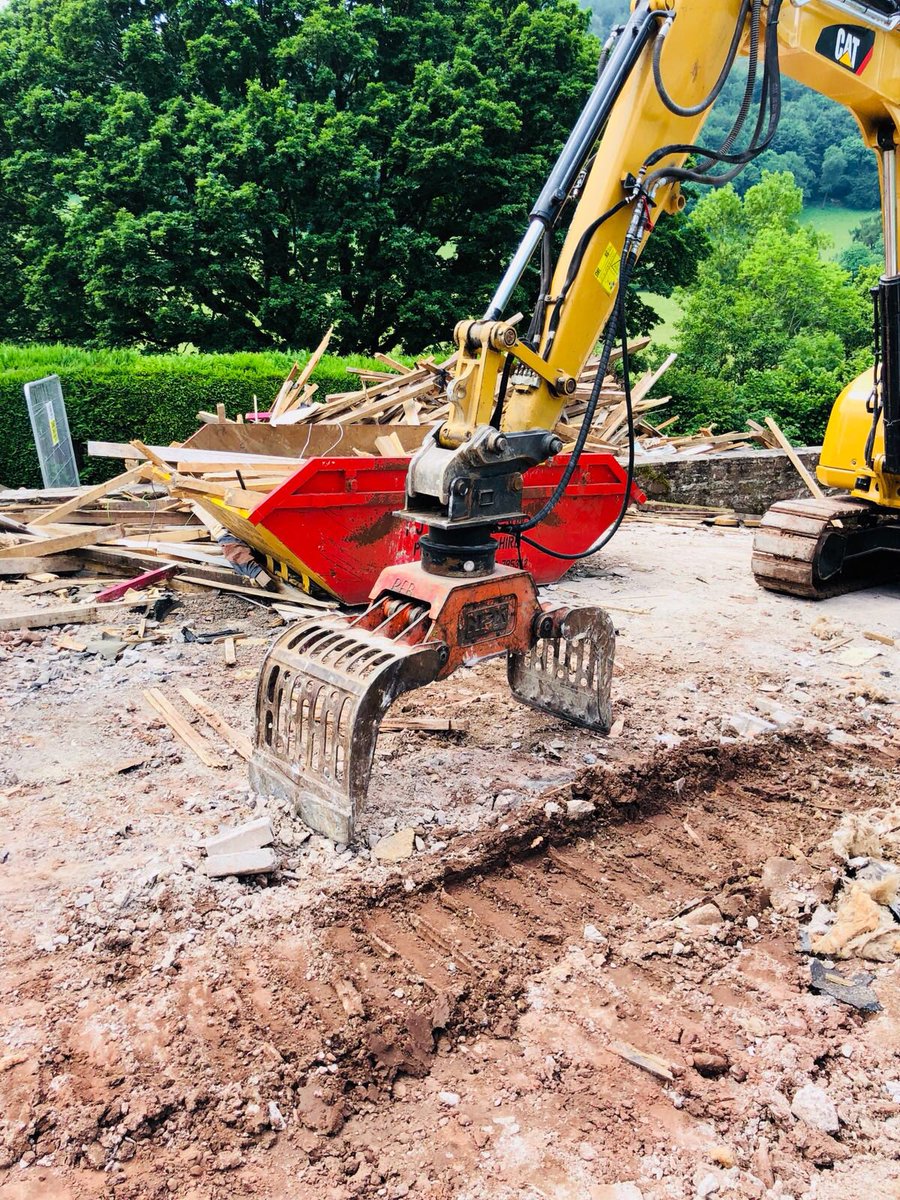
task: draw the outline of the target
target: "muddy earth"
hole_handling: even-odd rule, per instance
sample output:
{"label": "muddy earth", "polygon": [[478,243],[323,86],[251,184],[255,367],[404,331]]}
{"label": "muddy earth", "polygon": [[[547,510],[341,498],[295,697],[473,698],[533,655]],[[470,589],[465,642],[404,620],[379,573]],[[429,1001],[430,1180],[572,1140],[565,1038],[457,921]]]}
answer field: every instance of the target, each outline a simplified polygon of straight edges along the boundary
{"label": "muddy earth", "polygon": [[[5,1200],[178,1200],[417,1198],[424,1200],[776,1200],[896,1200],[900,1195],[900,973],[888,938],[877,958],[817,958],[853,980],[861,975],[874,1012],[812,989],[811,936],[869,858],[844,854],[832,837],[850,815],[884,838],[879,857],[900,861],[900,587],[813,604],[759,592],[749,575],[750,535],[743,530],[627,525],[607,553],[578,567],[548,598],[607,606],[618,628],[614,729],[606,739],[516,705],[506,690],[503,663],[485,663],[401,700],[390,716],[450,718],[452,732],[383,731],[357,847],[336,846],[308,832],[284,807],[248,791],[245,764],[201,721],[196,725],[227,764],[208,768],[161,721],[142,693],[157,687],[190,719],[177,689],[189,685],[237,729],[252,735],[255,675],[278,618],[233,596],[179,591],[175,608],[139,642],[136,613],[117,613],[118,653],[95,626],[0,635],[0,1199]],[[277,872],[257,879],[208,879],[202,842],[213,833],[267,812],[276,828]],[[0,615],[61,603],[29,582],[0,588]],[[413,854],[386,864],[371,852],[382,837],[413,829]],[[237,629],[237,664],[226,667],[221,644],[186,637]]]}

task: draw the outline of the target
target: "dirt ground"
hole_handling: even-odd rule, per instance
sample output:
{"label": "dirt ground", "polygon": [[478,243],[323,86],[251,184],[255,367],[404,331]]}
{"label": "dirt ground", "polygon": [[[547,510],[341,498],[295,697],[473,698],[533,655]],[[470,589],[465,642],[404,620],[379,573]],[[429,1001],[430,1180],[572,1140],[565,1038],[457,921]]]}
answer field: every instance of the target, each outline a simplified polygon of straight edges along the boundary
{"label": "dirt ground", "polygon": [[[141,695],[156,686],[177,704],[179,686],[192,686],[237,728],[252,734],[254,679],[276,617],[237,598],[185,593],[159,627],[160,640],[129,647],[115,660],[56,646],[60,630],[0,635],[0,1188],[1,1200],[395,1198],[434,1200],[724,1200],[891,1200],[900,1197],[900,973],[894,961],[837,964],[869,975],[882,1010],[868,1015],[810,989],[810,956],[801,949],[811,913],[832,901],[846,869],[829,841],[845,813],[867,814],[890,830],[900,794],[900,587],[856,594],[817,605],[759,592],[750,575],[747,531],[629,523],[604,555],[580,567],[548,595],[608,607],[618,628],[614,732],[605,739],[516,705],[506,690],[503,663],[485,663],[401,700],[391,713],[454,718],[459,733],[382,732],[359,848],[334,847],[249,790],[241,758],[211,770],[175,739]],[[272,878],[209,880],[202,871],[202,839],[267,810],[274,817],[280,868]],[[417,829],[416,853],[394,867],[379,864],[368,851],[378,838],[407,826]],[[225,667],[221,644],[182,640],[183,631],[240,630],[237,665]],[[1,588],[0,615],[60,600]],[[799,1118],[797,1093],[811,1085],[823,1113]],[[84,642],[99,636],[89,625],[68,632]]]}

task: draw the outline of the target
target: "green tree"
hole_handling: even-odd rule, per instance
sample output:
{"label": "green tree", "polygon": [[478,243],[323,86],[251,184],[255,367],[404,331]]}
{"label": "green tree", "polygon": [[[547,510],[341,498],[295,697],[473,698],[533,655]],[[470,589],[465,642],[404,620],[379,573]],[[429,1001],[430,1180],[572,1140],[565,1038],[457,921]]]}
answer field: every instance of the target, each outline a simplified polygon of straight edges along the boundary
{"label": "green tree", "polygon": [[810,441],[821,437],[830,407],[842,387],[869,363],[871,335],[870,303],[867,297],[865,272],[855,282],[839,264],[823,260],[817,235],[799,222],[803,196],[789,174],[764,174],[761,182],[748,190],[743,200],[729,187],[707,195],[694,208],[689,221],[704,231],[712,246],[691,288],[678,294],[684,308],[676,343],[680,358],[666,378],[675,395],[675,407],[692,426],[716,423],[722,428],[742,428],[748,416],[757,419],[773,412],[791,435]]}
{"label": "green tree", "polygon": [[525,223],[527,211],[594,78],[599,45],[586,31],[587,15],[574,0],[385,0],[381,3],[296,0],[11,0],[0,22],[0,337],[161,348],[241,349],[312,344],[334,320],[338,348],[366,348],[398,342],[418,347],[447,337],[455,318],[480,312]]}

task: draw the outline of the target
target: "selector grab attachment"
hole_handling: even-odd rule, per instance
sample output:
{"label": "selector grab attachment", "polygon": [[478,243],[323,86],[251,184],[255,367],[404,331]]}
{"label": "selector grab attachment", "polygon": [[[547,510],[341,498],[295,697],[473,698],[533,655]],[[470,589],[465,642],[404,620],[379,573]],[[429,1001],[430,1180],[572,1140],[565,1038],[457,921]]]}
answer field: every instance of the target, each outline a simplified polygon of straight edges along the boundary
{"label": "selector grab attachment", "polygon": [[264,661],[258,689],[256,741],[250,767],[250,785],[261,794],[273,794],[292,803],[303,820],[313,829],[341,843],[352,843],[359,814],[366,797],[379,725],[390,704],[406,691],[435,681],[446,658],[446,648],[440,642],[412,645],[355,628],[340,620],[315,618],[289,627],[271,646]]}

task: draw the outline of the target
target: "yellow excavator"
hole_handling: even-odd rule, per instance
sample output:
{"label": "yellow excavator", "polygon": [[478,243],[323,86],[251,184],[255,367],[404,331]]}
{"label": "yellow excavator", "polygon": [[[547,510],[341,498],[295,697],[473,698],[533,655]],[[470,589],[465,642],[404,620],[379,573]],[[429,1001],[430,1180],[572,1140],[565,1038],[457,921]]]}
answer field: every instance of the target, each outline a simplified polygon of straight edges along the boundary
{"label": "yellow excavator", "polygon": [[[807,596],[828,596],[898,567],[900,546],[900,280],[897,263],[896,139],[900,121],[900,0],[637,0],[626,23],[605,44],[597,81],[531,213],[526,232],[482,318],[458,322],[453,335],[459,354],[448,388],[449,418],[431,431],[409,463],[403,516],[428,527],[420,542],[421,561],[384,569],[361,616],[316,618],[291,626],[271,645],[260,676],[251,781],[257,790],[290,799],[311,828],[349,844],[366,796],[380,720],[395,697],[481,659],[505,653],[511,693],[522,702],[601,732],[610,728],[614,627],[602,608],[556,608],[542,603],[529,573],[495,563],[499,534],[531,546],[534,527],[551,514],[578,465],[614,344],[620,338],[631,441],[625,497],[617,522],[573,559],[595,553],[618,528],[631,495],[634,452],[625,328],[627,288],[639,255],[659,216],[681,210],[683,182],[722,186],[772,143],[780,117],[782,72],[849,107],[879,161],[886,269],[877,289],[875,370],[848,387],[835,404],[824,444],[818,478],[845,493],[839,501],[814,500],[775,505],[758,530],[752,566],[762,586]],[[559,453],[562,444],[553,431],[585,362],[600,342],[600,365],[578,438],[556,488],[540,510],[526,519],[521,506],[523,471]],[[704,122],[740,56],[747,57],[746,85],[735,122],[719,146],[698,144]],[[526,333],[503,318],[526,269],[537,254],[540,265],[537,298]],[[567,225],[563,246],[554,260],[557,230]]]}

